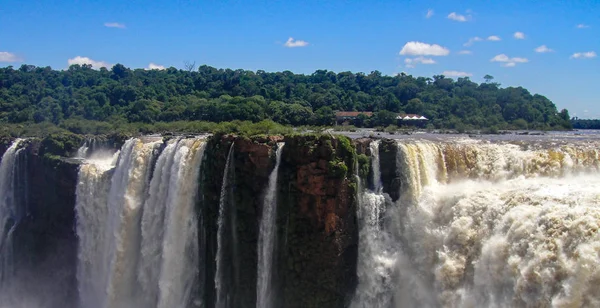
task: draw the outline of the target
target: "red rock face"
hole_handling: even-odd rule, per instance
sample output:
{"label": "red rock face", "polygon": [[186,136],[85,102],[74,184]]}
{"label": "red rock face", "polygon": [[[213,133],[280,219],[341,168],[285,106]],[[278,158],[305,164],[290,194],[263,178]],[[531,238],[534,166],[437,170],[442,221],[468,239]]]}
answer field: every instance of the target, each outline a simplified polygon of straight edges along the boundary
{"label": "red rock face", "polygon": [[354,191],[350,188],[353,167],[349,166],[348,174],[342,176],[332,173],[328,166],[331,161],[346,161],[351,153],[345,153],[338,141],[329,137],[298,136],[287,139],[282,158],[284,162],[280,175],[287,176],[290,186],[279,191],[288,202],[279,205],[281,210],[280,219],[288,224],[281,227],[280,237],[286,238],[287,242],[280,246],[280,260],[285,260],[280,272],[283,288],[280,293],[285,300],[280,303],[280,307],[343,307],[345,295],[351,292],[355,274],[357,233],[354,198]]}
{"label": "red rock face", "polygon": [[[234,193],[237,221],[237,234],[240,276],[235,289],[235,307],[255,307],[258,224],[261,218],[263,194],[275,161],[274,156],[277,142],[285,141],[279,173],[277,216],[277,237],[273,281],[276,307],[343,307],[347,296],[352,294],[355,278],[358,232],[356,225],[355,191],[351,187],[353,176],[353,151],[343,147],[338,140],[329,136],[305,136],[248,138],[229,136],[223,136],[213,146],[215,150],[207,150],[213,158],[204,168],[211,168],[213,175],[205,186],[205,196],[208,219],[207,223],[209,240],[208,260],[214,260],[214,248],[219,190],[227,152],[231,143],[235,144],[233,159],[235,184]],[[332,172],[329,164],[334,161],[349,168],[347,174]],[[212,264],[207,264],[207,282],[214,278]]]}

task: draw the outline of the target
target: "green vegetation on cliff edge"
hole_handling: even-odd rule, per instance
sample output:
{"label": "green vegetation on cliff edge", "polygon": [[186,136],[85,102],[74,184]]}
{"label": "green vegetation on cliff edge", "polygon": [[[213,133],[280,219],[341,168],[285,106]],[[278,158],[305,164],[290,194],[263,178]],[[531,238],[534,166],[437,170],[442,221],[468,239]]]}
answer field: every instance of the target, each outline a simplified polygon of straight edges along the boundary
{"label": "green vegetation on cliff edge", "polygon": [[165,123],[180,122],[174,127],[189,131],[210,131],[229,128],[215,126],[210,122],[230,122],[235,120],[254,122],[269,120],[288,126],[313,125],[322,126],[334,124],[334,110],[375,112],[372,118],[360,117],[351,124],[361,127],[387,126],[396,123],[395,113],[410,113],[421,114],[429,118],[429,128],[446,128],[462,130],[471,128],[520,129],[570,129],[568,110],[557,111],[556,106],[544,96],[530,93],[522,87],[501,88],[497,83],[488,82],[479,84],[465,78],[451,79],[439,74],[430,78],[406,75],[384,76],[376,71],[369,74],[319,70],[310,75],[294,74],[288,71],[272,73],[224,69],[202,66],[196,72],[170,68],[163,70],[132,70],[118,64],[109,69],[93,70],[90,65],[74,65],[65,70],[53,70],[49,67],[39,67],[24,65],[17,69],[10,67],[0,68],[0,123],[38,123],[49,122],[76,133],[100,133],[118,128],[144,132],[144,128],[154,131],[174,126]]}

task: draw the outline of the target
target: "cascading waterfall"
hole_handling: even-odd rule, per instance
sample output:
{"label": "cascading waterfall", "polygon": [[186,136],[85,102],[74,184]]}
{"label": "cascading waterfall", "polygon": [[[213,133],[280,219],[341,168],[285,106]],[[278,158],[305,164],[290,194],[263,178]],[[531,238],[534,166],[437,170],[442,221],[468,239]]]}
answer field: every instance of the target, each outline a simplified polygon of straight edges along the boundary
{"label": "cascading waterfall", "polygon": [[276,239],[277,192],[278,172],[284,143],[278,143],[276,153],[276,161],[275,166],[270,175],[268,185],[264,199],[263,208],[259,231],[258,248],[257,285],[257,307],[266,308],[271,308],[273,305],[272,282],[272,270],[274,251],[274,246]]}
{"label": "cascading waterfall", "polygon": [[163,143],[161,138],[148,138],[148,140],[132,139],[125,142],[119,154],[116,164],[112,158],[90,160],[80,167],[76,209],[77,215],[77,234],[79,238],[79,251],[78,278],[80,299],[83,307],[185,307],[194,299],[191,291],[197,280],[198,254],[196,215],[194,207],[198,182],[198,175],[205,142],[200,139],[182,139],[170,140],[156,160],[155,158]]}
{"label": "cascading waterfall", "polygon": [[[387,195],[382,192],[379,152],[380,140],[374,140],[370,145],[373,190],[366,189],[364,185],[359,185],[358,207],[359,233],[359,250],[357,272],[359,283],[351,305],[352,308],[366,308],[389,307],[391,303],[391,279],[397,256],[394,245],[388,234],[381,230],[381,226],[386,207],[391,201]],[[359,179],[359,183],[363,181]]]}
{"label": "cascading waterfall", "polygon": [[[234,143],[232,143],[229,150],[225,166],[220,196],[217,237],[216,271],[215,276],[216,300],[216,308],[225,308],[233,306],[233,300],[230,288],[232,283],[227,276],[230,276],[230,272],[237,264],[228,264],[226,260],[235,258],[233,250],[227,249],[236,245],[235,236],[235,222],[234,220],[235,210],[231,204],[231,190],[230,183],[231,169],[232,165],[230,165],[234,150]],[[226,238],[227,234],[231,234],[231,238]]]}
{"label": "cascading waterfall", "polygon": [[359,264],[359,285],[355,303],[357,307],[511,307],[517,306],[538,307],[592,307],[600,305],[600,294],[594,286],[600,279],[600,233],[600,211],[598,189],[600,185],[598,143],[553,143],[535,145],[485,142],[472,140],[455,140],[444,142],[399,140],[397,164],[401,185],[400,199],[386,212],[383,232],[389,236],[390,242],[386,246],[371,250],[372,267],[377,267],[376,258],[388,248],[393,246],[398,252],[385,296],[391,299],[390,303],[374,305],[368,301],[375,297],[360,297],[361,292],[372,282],[361,278]]}
{"label": "cascading waterfall", "polygon": [[3,155],[0,164],[0,268],[0,292],[5,288],[5,284],[9,284],[15,270],[14,257],[13,236],[14,232],[25,213],[27,205],[26,203],[27,192],[23,190],[28,186],[24,181],[26,180],[23,165],[25,161],[22,154],[25,148],[21,147],[23,139],[16,139]]}
{"label": "cascading waterfall", "polygon": [[[99,158],[101,159],[110,155],[114,153],[114,152],[111,148],[106,140],[100,140],[95,137],[91,137],[86,139],[82,145],[78,149],[75,158],[83,159],[90,158]],[[95,157],[90,157],[93,155]]]}

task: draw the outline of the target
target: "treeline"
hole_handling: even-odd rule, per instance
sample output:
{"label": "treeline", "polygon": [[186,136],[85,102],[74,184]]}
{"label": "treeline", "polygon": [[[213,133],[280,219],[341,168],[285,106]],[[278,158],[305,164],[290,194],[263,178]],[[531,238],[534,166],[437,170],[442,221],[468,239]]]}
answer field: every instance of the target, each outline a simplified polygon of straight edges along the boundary
{"label": "treeline", "polygon": [[585,119],[573,118],[571,121],[572,127],[575,129],[600,129],[600,120],[596,119]]}
{"label": "treeline", "polygon": [[355,125],[372,127],[396,124],[395,113],[411,113],[423,115],[429,119],[429,128],[475,128],[494,127],[500,129],[563,129],[571,127],[567,110],[557,111],[556,106],[544,96],[530,93],[522,87],[502,88],[488,78],[488,82],[478,84],[466,78],[451,79],[439,74],[430,78],[406,75],[384,76],[376,71],[369,74],[319,70],[310,75],[295,74],[288,71],[272,73],[225,69],[202,66],[195,71],[170,68],[163,70],[130,69],[118,64],[109,69],[103,68],[96,70],[89,65],[72,65],[66,70],[53,70],[49,67],[39,67],[24,65],[17,69],[10,67],[0,68],[0,123],[34,123],[49,122],[59,125],[67,120],[72,124],[93,121],[112,123],[148,123],[182,121],[222,122],[235,120],[257,122],[264,120],[271,120],[284,125],[332,125],[334,121],[334,110],[347,111],[374,111],[374,117],[360,120]]}

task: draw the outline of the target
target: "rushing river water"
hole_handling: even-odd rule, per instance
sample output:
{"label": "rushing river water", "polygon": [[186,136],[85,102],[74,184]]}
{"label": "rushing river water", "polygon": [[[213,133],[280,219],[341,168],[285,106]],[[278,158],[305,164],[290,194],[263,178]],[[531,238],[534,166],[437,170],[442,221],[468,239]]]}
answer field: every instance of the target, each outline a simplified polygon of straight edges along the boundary
{"label": "rushing river water", "polygon": [[[347,306],[354,307],[600,307],[600,198],[600,133],[581,130],[580,132],[481,136],[426,134],[386,135],[394,140],[371,140],[367,147],[370,157],[370,176],[358,179],[356,219],[358,223],[357,287],[347,297]],[[178,137],[167,139],[153,136],[128,139],[116,153],[103,149],[99,142],[86,142],[79,151],[79,171],[76,184],[75,227],[77,238],[77,306],[82,308],[193,307],[233,307],[239,303],[269,308],[286,301],[277,280],[278,205],[288,199],[280,199],[281,185],[290,185],[278,177],[283,164],[283,143],[273,144],[268,158],[273,162],[261,195],[254,196],[258,201],[257,213],[242,213],[256,216],[256,278],[255,298],[246,299],[250,304],[235,297],[241,286],[241,255],[238,235],[240,214],[235,203],[239,154],[232,143],[223,156],[222,180],[211,218],[198,209],[204,168],[215,167],[204,163],[205,152],[215,152],[204,137]],[[28,214],[28,177],[25,140],[17,139],[4,154],[0,163],[0,307],[46,307],[40,294],[26,294],[15,279],[14,234]],[[214,290],[205,291],[208,278],[214,283]],[[209,218],[216,230],[204,230]],[[354,138],[363,137],[364,132],[346,134]],[[207,233],[214,237],[214,244],[206,239]],[[212,260],[204,260],[210,248]],[[203,296],[211,291],[215,298]]]}

